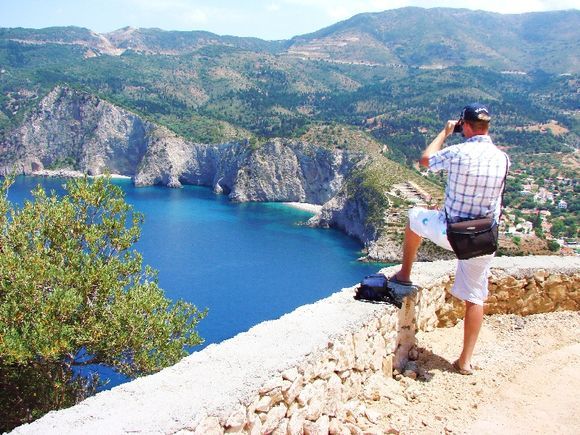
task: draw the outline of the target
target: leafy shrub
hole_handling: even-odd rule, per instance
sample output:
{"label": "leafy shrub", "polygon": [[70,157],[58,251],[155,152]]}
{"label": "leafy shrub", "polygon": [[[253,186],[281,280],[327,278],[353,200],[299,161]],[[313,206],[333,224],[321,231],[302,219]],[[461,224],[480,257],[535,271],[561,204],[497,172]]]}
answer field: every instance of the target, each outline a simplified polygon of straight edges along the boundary
{"label": "leafy shrub", "polygon": [[[60,198],[54,193],[48,194],[40,187],[33,192],[33,199],[18,209],[6,200],[6,194],[10,181],[5,181],[0,190],[0,380],[2,384],[0,399],[0,421],[16,424],[30,420],[55,407],[67,406],[84,397],[95,384],[91,380],[75,378],[72,371],[74,367],[90,364],[105,364],[130,377],[153,372],[176,362],[186,354],[186,348],[202,342],[195,327],[206,314],[184,300],[172,303],[158,286],[155,270],[143,266],[141,254],[131,249],[138,239],[143,216],[134,212],[124,200],[122,190],[103,177],[92,182],[85,178],[69,181],[66,186],[67,194]],[[10,419],[4,418],[4,411],[11,415]]]}

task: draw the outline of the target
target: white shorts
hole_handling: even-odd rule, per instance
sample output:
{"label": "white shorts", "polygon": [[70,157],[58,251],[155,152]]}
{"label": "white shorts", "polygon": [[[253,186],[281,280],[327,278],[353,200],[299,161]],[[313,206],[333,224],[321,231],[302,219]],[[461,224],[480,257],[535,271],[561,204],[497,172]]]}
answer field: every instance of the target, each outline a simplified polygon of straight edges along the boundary
{"label": "white shorts", "polygon": [[[491,263],[495,255],[492,254],[464,260],[458,260],[458,262],[454,284],[451,290],[452,295],[462,300],[470,302],[482,306],[488,295],[488,279]],[[447,239],[445,212],[437,210],[431,210],[417,207],[409,210],[409,223],[411,230],[422,237],[426,238],[444,249],[453,251]]]}

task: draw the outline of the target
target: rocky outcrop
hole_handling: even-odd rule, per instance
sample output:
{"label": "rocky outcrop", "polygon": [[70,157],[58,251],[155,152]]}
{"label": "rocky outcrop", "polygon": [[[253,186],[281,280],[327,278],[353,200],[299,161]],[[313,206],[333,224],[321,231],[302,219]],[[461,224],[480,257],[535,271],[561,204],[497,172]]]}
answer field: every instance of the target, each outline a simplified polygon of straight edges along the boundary
{"label": "rocky outcrop", "polygon": [[367,224],[368,204],[360,197],[349,194],[348,188],[344,186],[339,193],[330,200],[324,204],[320,213],[309,220],[309,224],[313,226],[330,227],[334,227],[343,231],[349,235],[357,238],[367,244],[376,238],[376,229]]}
{"label": "rocky outcrop", "polygon": [[41,100],[39,104],[28,116],[21,126],[9,134],[2,147],[7,151],[0,160],[0,175],[12,172],[27,174],[57,165],[67,165],[91,175],[97,175],[106,171],[133,176],[147,148],[149,132],[157,128],[136,115],[89,94],[80,92],[67,88],[57,87]]}
{"label": "rocky outcrop", "polygon": [[331,150],[298,141],[275,139],[254,149],[247,143],[229,143],[216,145],[192,144],[178,138],[170,141],[157,137],[152,139],[146,154],[134,179],[136,185],[160,184],[177,187],[184,183],[211,186],[216,192],[228,195],[232,200],[241,202],[252,201],[289,201],[322,204],[332,198],[340,190],[344,179],[352,169],[364,157],[359,153],[352,153],[342,150]]}
{"label": "rocky outcrop", "polygon": [[64,167],[92,175],[109,172],[133,177],[135,184],[140,186],[158,184],[173,187],[189,184],[210,186],[217,192],[225,194],[235,201],[289,201],[322,204],[331,199],[340,189],[345,178],[356,164],[363,159],[363,154],[339,149],[330,149],[299,141],[276,139],[259,146],[251,146],[248,142],[216,144],[198,144],[189,142],[163,127],[142,119],[137,115],[91,95],[65,87],[57,87],[50,92],[20,126],[9,135],[2,145],[6,151],[0,161],[0,175],[12,172],[28,174],[57,167]]}

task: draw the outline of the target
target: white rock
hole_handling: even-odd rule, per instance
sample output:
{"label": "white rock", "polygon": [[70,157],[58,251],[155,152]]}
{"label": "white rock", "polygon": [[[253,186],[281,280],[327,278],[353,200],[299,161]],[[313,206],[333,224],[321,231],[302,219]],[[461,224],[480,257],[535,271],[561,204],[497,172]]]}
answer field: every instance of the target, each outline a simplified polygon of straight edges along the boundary
{"label": "white rock", "polygon": [[245,426],[246,422],[246,408],[241,405],[228,417],[225,425],[227,429],[230,429],[234,431],[241,430]]}
{"label": "white rock", "polygon": [[302,408],[294,412],[290,418],[288,423],[287,430],[288,435],[302,435],[303,431],[303,426],[306,419],[306,408]]}
{"label": "white rock", "polygon": [[336,416],[343,398],[343,386],[340,378],[336,374],[332,374],[328,380],[327,386],[326,399],[325,405],[323,410],[324,414],[331,416]]}
{"label": "white rock", "polygon": [[304,377],[301,375],[297,375],[294,379],[289,388],[285,391],[283,391],[283,397],[287,404],[290,404],[295,401],[298,396],[302,390],[304,386]]}
{"label": "white rock", "polygon": [[365,415],[370,422],[374,424],[377,424],[379,421],[381,417],[381,413],[375,410],[368,409],[365,411]]}
{"label": "white rock", "polygon": [[294,381],[299,375],[298,369],[296,367],[292,367],[282,373],[282,378],[291,382],[295,382]]}
{"label": "white rock", "polygon": [[272,434],[273,435],[287,435],[287,431],[289,420],[288,418],[284,418],[277,427]]}
{"label": "white rock", "polygon": [[256,411],[263,412],[267,412],[271,409],[272,405],[272,398],[269,396],[265,396],[261,397],[255,408]]}
{"label": "white rock", "polygon": [[354,367],[355,361],[354,343],[351,334],[344,338],[344,343],[340,342],[336,343],[331,353],[333,359],[337,361],[337,364],[335,368],[336,371],[344,371],[352,369]]}
{"label": "white rock", "polygon": [[316,422],[309,421],[305,421],[303,427],[304,431],[304,435],[328,435],[329,431],[329,426],[330,424],[329,417],[325,415],[320,417]]}
{"label": "white rock", "polygon": [[196,428],[193,435],[219,435],[224,433],[224,430],[219,423],[219,419],[216,417],[208,417],[202,421]]}
{"label": "white rock", "polygon": [[286,414],[287,408],[285,404],[279,404],[270,410],[267,415],[266,420],[263,425],[261,430],[262,434],[269,434],[277,428]]}
{"label": "white rock", "polygon": [[324,397],[319,396],[314,396],[309,402],[307,406],[306,418],[309,420],[314,421],[318,419],[322,414],[325,403]]}

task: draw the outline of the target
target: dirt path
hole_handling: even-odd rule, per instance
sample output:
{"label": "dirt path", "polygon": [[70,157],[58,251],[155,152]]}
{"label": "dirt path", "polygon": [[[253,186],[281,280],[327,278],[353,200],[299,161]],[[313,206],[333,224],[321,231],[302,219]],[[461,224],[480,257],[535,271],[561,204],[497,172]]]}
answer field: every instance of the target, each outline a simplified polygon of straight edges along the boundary
{"label": "dirt path", "polygon": [[579,312],[561,312],[522,317],[511,315],[489,316],[485,319],[473,362],[480,367],[472,376],[463,376],[455,372],[450,363],[455,360],[461,349],[463,325],[418,334],[418,359],[407,367],[419,374],[416,380],[406,377],[366,388],[353,412],[358,426],[366,429],[364,433],[379,433],[424,434],[439,433],[475,434],[520,434],[543,433],[580,434],[580,319]]}

